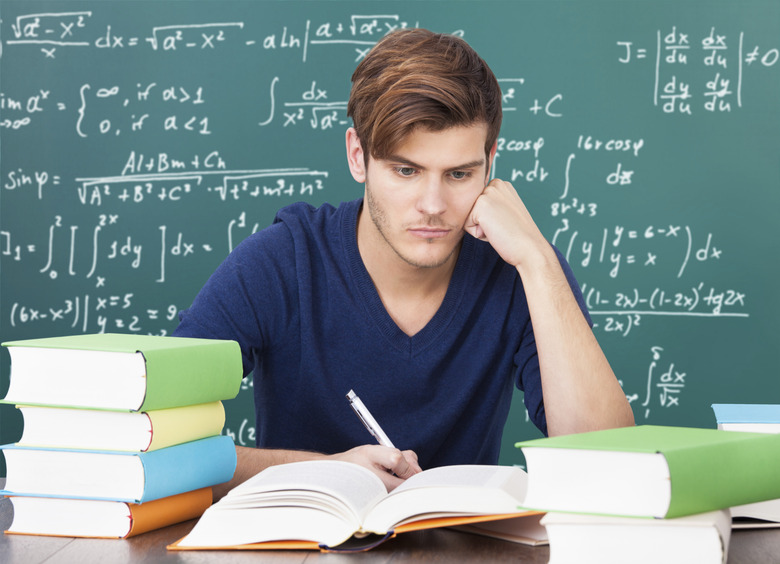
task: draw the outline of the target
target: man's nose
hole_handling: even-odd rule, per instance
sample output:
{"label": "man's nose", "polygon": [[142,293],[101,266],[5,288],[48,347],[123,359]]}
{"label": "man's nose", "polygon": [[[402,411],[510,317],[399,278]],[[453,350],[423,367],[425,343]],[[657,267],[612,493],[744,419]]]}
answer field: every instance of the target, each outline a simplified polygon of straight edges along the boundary
{"label": "man's nose", "polygon": [[418,211],[427,215],[441,215],[446,209],[446,188],[440,178],[431,176],[423,182],[417,205]]}

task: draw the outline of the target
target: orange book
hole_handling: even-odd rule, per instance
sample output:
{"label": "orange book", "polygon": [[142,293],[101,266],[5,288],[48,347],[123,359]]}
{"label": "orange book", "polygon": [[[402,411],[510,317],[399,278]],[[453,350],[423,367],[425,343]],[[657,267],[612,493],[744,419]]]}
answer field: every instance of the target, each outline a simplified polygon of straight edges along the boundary
{"label": "orange book", "polygon": [[116,538],[128,538],[152,530],[199,517],[212,504],[212,490],[207,487],[139,504],[116,501],[26,496],[8,496],[14,508],[13,521],[6,533],[36,535],[75,537]]}

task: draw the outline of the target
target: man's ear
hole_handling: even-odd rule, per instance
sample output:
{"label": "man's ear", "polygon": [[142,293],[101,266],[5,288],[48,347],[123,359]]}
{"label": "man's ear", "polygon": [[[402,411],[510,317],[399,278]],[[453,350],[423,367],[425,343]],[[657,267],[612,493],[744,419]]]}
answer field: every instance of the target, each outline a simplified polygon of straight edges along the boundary
{"label": "man's ear", "polygon": [[354,128],[348,128],[346,135],[346,149],[349,168],[352,175],[356,182],[361,183],[365,183],[366,179],[366,168],[362,144]]}
{"label": "man's ear", "polygon": [[491,172],[494,162],[495,157],[497,150],[497,140],[493,145],[491,149],[489,154],[487,171],[486,180],[486,184],[490,183]]}

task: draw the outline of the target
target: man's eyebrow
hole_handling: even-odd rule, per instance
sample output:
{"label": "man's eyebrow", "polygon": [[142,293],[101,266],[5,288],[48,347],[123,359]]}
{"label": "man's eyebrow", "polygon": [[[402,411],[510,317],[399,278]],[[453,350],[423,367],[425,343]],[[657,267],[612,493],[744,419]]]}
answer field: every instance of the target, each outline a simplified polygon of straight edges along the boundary
{"label": "man's eyebrow", "polygon": [[[424,167],[407,158],[400,155],[391,155],[381,160],[405,165],[413,168],[424,169]],[[485,164],[485,159],[481,158],[448,168],[447,171],[470,169],[481,167]]]}
{"label": "man's eyebrow", "polygon": [[414,168],[422,169],[424,167],[400,155],[393,154],[381,159],[385,161],[405,165]]}
{"label": "man's eyebrow", "polygon": [[477,168],[483,166],[485,163],[485,159],[483,158],[461,164],[461,165],[451,168],[447,170],[460,170]]}

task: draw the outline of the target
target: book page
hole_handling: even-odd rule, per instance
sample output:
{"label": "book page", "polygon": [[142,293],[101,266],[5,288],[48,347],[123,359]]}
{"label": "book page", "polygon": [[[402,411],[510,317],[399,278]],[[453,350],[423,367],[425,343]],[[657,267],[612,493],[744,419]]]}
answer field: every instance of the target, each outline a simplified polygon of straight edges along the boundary
{"label": "book page", "polygon": [[480,515],[516,513],[523,502],[526,489],[527,477],[524,471],[517,467],[484,465],[454,465],[430,469],[415,475],[375,504],[363,520],[363,531],[381,534],[399,525],[417,520],[462,515]]}
{"label": "book page", "polygon": [[[508,484],[512,483],[512,479],[518,471],[523,471],[513,467],[486,465],[453,465],[429,469],[408,479],[389,495],[393,495],[409,489],[434,486],[442,487],[479,486],[490,488],[503,488]],[[512,493],[522,499],[525,493],[524,488],[522,491],[516,491]]]}
{"label": "book page", "polygon": [[353,463],[327,460],[285,464],[270,467],[230,491],[220,504],[240,504],[243,500],[254,505],[261,503],[271,505],[278,500],[279,504],[289,505],[293,500],[296,505],[306,505],[310,499],[313,506],[331,505],[338,510],[338,505],[343,505],[352,515],[354,520],[360,521],[365,510],[387,494],[386,488],[380,479],[367,469]]}
{"label": "book page", "polygon": [[360,527],[361,516],[365,508],[386,495],[386,489],[380,479],[367,469],[352,463],[327,460],[301,462],[271,466],[230,491],[225,497],[207,509],[190,533],[178,545],[186,547],[229,546],[283,540],[309,541],[335,546],[350,538]]}

